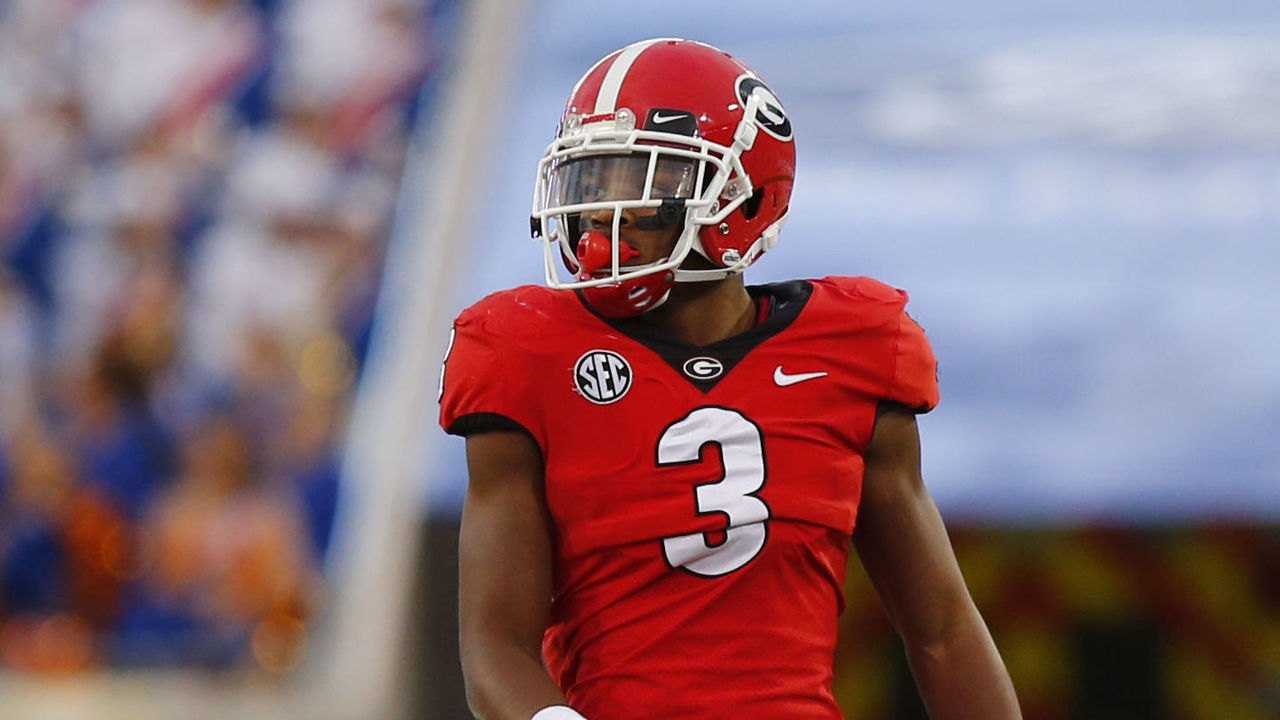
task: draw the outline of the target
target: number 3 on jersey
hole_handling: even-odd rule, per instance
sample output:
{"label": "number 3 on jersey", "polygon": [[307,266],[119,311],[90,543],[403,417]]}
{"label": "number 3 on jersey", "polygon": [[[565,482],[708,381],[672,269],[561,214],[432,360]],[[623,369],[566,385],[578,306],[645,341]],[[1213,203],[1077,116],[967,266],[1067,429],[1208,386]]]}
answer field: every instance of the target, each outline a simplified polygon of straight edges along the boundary
{"label": "number 3 on jersey", "polygon": [[741,568],[758,554],[766,542],[769,507],[754,494],[762,489],[766,476],[762,433],[757,425],[735,410],[718,407],[702,407],[666,428],[659,439],[657,451],[657,464],[663,467],[701,462],[701,449],[708,444],[718,444],[721,450],[723,477],[718,481],[697,486],[695,498],[697,515],[720,513],[728,517],[724,542],[711,545],[703,532],[663,538],[664,555],[669,564],[702,576],[713,577],[727,574]]}

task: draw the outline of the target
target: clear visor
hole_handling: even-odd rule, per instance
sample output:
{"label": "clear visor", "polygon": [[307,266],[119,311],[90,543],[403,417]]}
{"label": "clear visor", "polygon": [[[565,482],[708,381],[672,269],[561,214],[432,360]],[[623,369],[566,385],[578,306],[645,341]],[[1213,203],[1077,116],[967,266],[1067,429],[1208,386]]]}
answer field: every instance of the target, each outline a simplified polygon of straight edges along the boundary
{"label": "clear visor", "polygon": [[646,201],[668,198],[691,199],[697,186],[698,160],[647,153],[623,155],[596,155],[574,158],[560,163],[551,170],[549,197],[554,206],[560,207],[601,202]]}

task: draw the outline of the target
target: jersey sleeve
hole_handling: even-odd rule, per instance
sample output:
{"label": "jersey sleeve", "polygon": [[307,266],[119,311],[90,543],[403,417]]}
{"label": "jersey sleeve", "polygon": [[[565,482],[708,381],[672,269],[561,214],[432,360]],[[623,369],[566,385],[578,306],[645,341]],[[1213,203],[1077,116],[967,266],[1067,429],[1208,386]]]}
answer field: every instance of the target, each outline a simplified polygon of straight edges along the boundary
{"label": "jersey sleeve", "polygon": [[923,328],[910,317],[904,309],[901,313],[895,354],[893,375],[888,392],[888,399],[919,413],[925,413],[933,409],[939,401],[939,391],[936,359]]}
{"label": "jersey sleeve", "polygon": [[536,408],[528,388],[527,363],[522,362],[522,351],[486,327],[481,314],[469,311],[463,313],[455,322],[441,373],[439,393],[440,409],[439,421],[442,428],[450,434],[466,436],[478,433],[502,430],[524,430],[544,448]]}

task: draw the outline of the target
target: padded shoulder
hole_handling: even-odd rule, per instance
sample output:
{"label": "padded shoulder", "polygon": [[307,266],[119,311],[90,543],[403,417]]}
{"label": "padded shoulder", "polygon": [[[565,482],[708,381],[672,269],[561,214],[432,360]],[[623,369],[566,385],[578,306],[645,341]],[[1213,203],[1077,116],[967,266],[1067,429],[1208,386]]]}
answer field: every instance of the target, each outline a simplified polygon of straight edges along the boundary
{"label": "padded shoulder", "polygon": [[868,277],[831,276],[813,281],[815,301],[813,311],[822,315],[823,322],[839,328],[846,334],[875,333],[896,333],[908,299],[907,293]]}
{"label": "padded shoulder", "polygon": [[563,318],[566,311],[580,310],[581,304],[572,292],[552,289],[540,286],[527,285],[491,293],[462,312],[457,319],[456,326],[473,326],[479,330],[517,341],[541,336],[559,318]]}
{"label": "padded shoulder", "polygon": [[573,292],[537,286],[522,286],[493,293],[461,312],[454,326],[461,332],[465,327],[471,332],[488,336],[495,346],[508,346],[539,354],[547,348],[549,338],[553,336],[572,318],[586,314],[581,302]]}
{"label": "padded shoulder", "polygon": [[824,321],[838,326],[845,332],[864,338],[868,348],[876,348],[886,360],[884,371],[887,381],[882,398],[921,412],[927,412],[938,403],[937,362],[923,329],[905,312],[909,294],[872,278],[832,276],[813,282],[823,288],[830,301],[823,304],[829,316]]}
{"label": "padded shoulder", "polygon": [[828,276],[816,282],[828,285],[835,293],[845,295],[852,299],[888,305],[898,308],[904,307],[909,299],[905,291],[895,288],[871,277],[861,276]]}
{"label": "padded shoulder", "polygon": [[567,312],[585,312],[573,293],[534,286],[524,286],[491,294],[463,311],[454,323],[452,340],[440,380],[440,424],[448,432],[465,435],[483,431],[517,427],[525,430],[545,449],[545,435],[536,384],[538,358],[550,354],[556,342],[555,331],[564,325]]}

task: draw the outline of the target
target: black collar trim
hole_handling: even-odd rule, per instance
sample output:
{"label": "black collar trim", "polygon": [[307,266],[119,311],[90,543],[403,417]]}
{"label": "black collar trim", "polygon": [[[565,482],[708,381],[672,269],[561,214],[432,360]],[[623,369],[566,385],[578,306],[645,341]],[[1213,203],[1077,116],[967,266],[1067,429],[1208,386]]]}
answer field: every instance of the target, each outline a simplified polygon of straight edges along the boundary
{"label": "black collar trim", "polygon": [[[813,284],[803,279],[785,282],[746,287],[753,299],[762,296],[772,297],[772,305],[767,318],[744,332],[704,346],[699,346],[671,336],[649,324],[634,318],[608,318],[595,310],[580,290],[575,292],[586,309],[613,329],[644,345],[656,353],[682,377],[704,393],[709,392],[748,354],[756,347],[789,327],[805,307],[813,291]],[[689,374],[684,367],[696,358],[712,358],[720,363],[724,370],[710,379],[701,379]]]}

